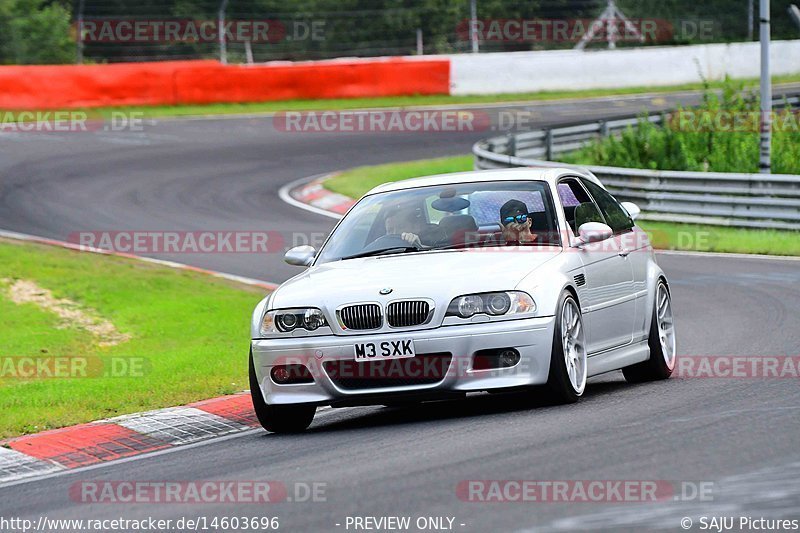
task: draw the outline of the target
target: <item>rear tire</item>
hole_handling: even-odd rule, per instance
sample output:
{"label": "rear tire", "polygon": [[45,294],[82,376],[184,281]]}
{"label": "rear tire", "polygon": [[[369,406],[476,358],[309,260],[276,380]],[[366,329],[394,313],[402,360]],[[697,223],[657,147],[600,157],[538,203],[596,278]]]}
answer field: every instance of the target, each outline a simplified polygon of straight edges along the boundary
{"label": "rear tire", "polygon": [[580,309],[574,296],[569,292],[564,292],[561,296],[555,318],[554,335],[550,361],[549,375],[546,387],[554,399],[559,403],[575,403],[582,395],[585,389],[587,374],[587,358],[584,329]]}
{"label": "rear tire", "polygon": [[307,404],[285,405],[268,405],[264,400],[256,374],[251,350],[249,361],[249,373],[250,391],[255,413],[262,427],[266,430],[273,433],[296,433],[301,432],[308,428],[315,416],[316,406]]}
{"label": "rear tire", "polygon": [[664,280],[659,280],[656,289],[656,295],[648,340],[650,351],[650,359],[622,369],[626,382],[635,383],[666,379],[670,377],[674,369],[676,358],[675,332],[671,307],[671,298]]}

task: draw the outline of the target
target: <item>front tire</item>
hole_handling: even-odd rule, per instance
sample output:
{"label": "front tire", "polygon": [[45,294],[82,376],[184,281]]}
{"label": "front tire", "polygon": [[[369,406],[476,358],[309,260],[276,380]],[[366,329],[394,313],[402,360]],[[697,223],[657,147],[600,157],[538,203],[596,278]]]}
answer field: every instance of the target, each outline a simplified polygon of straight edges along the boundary
{"label": "front tire", "polygon": [[259,422],[264,429],[273,433],[296,433],[301,432],[308,428],[315,416],[316,406],[307,404],[285,405],[268,405],[264,400],[256,374],[251,350],[249,361],[249,373],[250,391],[255,413]]}
{"label": "front tire", "polygon": [[584,327],[579,306],[574,296],[569,292],[565,292],[561,297],[556,315],[553,344],[551,354],[549,374],[547,385],[547,389],[559,403],[574,403],[581,397],[585,389],[587,376],[587,357]]}
{"label": "front tire", "polygon": [[671,298],[667,286],[663,280],[659,280],[656,289],[656,295],[648,340],[650,351],[650,359],[622,369],[626,381],[633,383],[666,379],[670,377],[674,369],[676,358],[676,346],[675,331],[671,306]]}

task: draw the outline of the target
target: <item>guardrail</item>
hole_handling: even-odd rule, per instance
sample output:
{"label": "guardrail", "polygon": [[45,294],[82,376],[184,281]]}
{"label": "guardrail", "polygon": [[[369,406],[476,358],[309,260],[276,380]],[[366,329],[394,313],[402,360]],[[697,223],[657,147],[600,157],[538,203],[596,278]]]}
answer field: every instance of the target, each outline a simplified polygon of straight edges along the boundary
{"label": "guardrail", "polygon": [[[584,166],[595,174],[618,199],[637,203],[643,211],[642,219],[743,227],[800,230],[800,176],[796,175],[671,171],[595,166]],[[617,135],[630,126],[635,126],[643,115],[539,130],[490,138],[478,142],[473,147],[476,169],[519,167],[569,167],[570,165],[550,161],[554,156],[578,149],[590,141],[610,135]],[[773,107],[799,106],[800,94],[789,94],[774,98]],[[646,116],[650,122],[661,124],[665,119],[664,112]]]}

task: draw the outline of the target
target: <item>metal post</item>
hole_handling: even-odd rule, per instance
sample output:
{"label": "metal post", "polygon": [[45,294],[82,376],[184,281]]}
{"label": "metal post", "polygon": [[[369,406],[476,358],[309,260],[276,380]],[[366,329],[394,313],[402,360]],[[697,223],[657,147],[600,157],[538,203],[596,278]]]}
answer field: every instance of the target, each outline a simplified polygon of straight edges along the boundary
{"label": "metal post", "polygon": [[761,173],[771,174],[771,127],[772,95],[769,60],[770,28],[770,5],[769,0],[760,0],[760,34],[761,56],[760,103],[761,114],[760,129],[761,136],[760,143],[760,156],[759,169]]}
{"label": "metal post", "polygon": [[246,60],[247,64],[252,64],[254,63],[254,59],[253,55],[251,41],[247,39],[244,43]]}
{"label": "metal post", "polygon": [[223,65],[227,63],[227,48],[225,28],[225,13],[228,2],[228,0],[222,0],[218,13],[218,21],[217,26],[219,46],[220,61]]}
{"label": "metal post", "polygon": [[417,55],[424,55],[423,34],[422,30],[421,28],[417,28],[416,33],[416,41]]}
{"label": "metal post", "polygon": [[477,0],[470,0],[470,36],[472,53],[479,53],[479,47],[477,31]]}
{"label": "metal post", "polygon": [[615,13],[615,5],[613,0],[608,0],[607,11],[612,15],[606,18],[606,31],[607,45],[608,49],[616,49],[616,29],[615,22],[616,24]]}
{"label": "metal post", "polygon": [[748,0],[748,23],[747,40],[752,42],[753,38],[754,14],[754,0]]}
{"label": "metal post", "polygon": [[800,8],[795,4],[791,4],[788,9],[788,13],[796,25],[800,28]]}
{"label": "metal post", "polygon": [[78,64],[82,64],[84,57],[84,38],[83,23],[84,19],[83,15],[84,7],[84,0],[79,0],[76,20],[77,32],[77,47],[76,51],[77,57],[76,59]]}
{"label": "metal post", "polygon": [[615,49],[619,34],[617,23],[622,22],[628,35],[635,35],[641,44],[645,42],[645,37],[639,30],[615,4],[614,0],[607,0],[607,5],[604,11],[591,24],[587,33],[583,35],[578,43],[574,48],[577,50],[583,50],[587,44],[591,43],[601,30],[605,27],[607,45],[609,49]]}

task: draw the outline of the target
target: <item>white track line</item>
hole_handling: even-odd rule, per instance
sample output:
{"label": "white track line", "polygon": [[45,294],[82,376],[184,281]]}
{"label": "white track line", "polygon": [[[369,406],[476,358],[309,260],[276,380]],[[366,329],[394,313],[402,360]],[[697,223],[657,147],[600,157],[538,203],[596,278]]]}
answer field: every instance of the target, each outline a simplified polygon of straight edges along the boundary
{"label": "white track line", "polygon": [[295,188],[318,179],[325,179],[335,174],[337,172],[330,172],[302,178],[293,181],[283,186],[279,191],[279,198],[286,203],[298,208],[321,215],[336,219],[341,219],[342,215],[325,210],[302,202],[292,197],[290,192]]}

